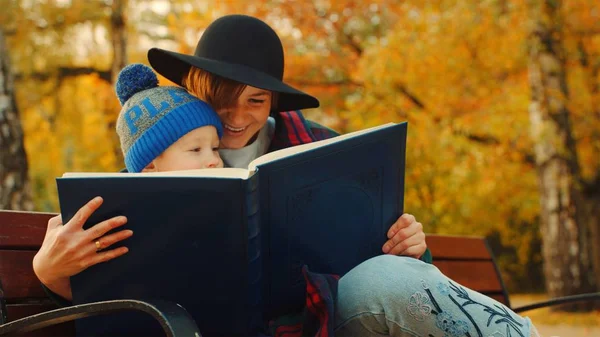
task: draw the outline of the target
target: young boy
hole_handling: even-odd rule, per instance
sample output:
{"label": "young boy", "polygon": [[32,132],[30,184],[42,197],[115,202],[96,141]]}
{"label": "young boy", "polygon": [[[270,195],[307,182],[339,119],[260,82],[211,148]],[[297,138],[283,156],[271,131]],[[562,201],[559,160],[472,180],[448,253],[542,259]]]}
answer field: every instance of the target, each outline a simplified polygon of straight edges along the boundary
{"label": "young boy", "polygon": [[212,107],[206,103],[191,95],[183,88],[168,86],[158,86],[157,76],[150,68],[142,64],[133,64],[124,68],[119,74],[116,86],[116,92],[122,106],[117,122],[117,131],[128,172],[155,172],[224,167],[218,152],[219,141],[223,133],[221,121]]}

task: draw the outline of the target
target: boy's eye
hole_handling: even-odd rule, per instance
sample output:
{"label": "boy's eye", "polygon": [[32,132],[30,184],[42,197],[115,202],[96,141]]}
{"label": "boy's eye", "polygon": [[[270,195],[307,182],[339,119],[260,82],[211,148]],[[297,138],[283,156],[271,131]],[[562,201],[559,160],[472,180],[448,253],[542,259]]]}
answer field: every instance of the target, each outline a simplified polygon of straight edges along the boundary
{"label": "boy's eye", "polygon": [[262,99],[254,99],[252,98],[248,100],[252,103],[259,104],[260,104],[264,102],[266,100]]}
{"label": "boy's eye", "polygon": [[199,152],[202,150],[200,149],[202,148],[198,147],[191,150],[193,152]]}
{"label": "boy's eye", "polygon": [[218,152],[219,147],[213,147],[212,151],[213,149],[213,152]]}

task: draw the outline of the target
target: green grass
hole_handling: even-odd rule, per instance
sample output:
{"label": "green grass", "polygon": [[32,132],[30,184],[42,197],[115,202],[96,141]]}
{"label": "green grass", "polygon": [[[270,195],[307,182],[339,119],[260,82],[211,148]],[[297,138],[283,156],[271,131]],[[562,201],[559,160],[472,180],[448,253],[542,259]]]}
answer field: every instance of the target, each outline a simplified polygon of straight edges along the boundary
{"label": "green grass", "polygon": [[[554,311],[549,308],[545,308],[524,312],[521,314],[527,316],[536,324],[555,325],[564,324],[562,325],[581,326],[591,327],[594,326],[600,326],[600,311],[596,311],[583,313],[574,313]],[[546,300],[548,300],[548,296],[541,294],[517,294],[513,295],[510,295],[511,304],[513,307],[517,307],[521,306]]]}

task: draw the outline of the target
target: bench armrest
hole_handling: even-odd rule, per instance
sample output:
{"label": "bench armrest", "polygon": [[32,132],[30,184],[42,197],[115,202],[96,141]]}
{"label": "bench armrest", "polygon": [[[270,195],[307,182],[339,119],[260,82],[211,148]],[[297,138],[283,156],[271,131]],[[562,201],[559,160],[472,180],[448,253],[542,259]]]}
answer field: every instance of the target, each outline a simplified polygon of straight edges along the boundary
{"label": "bench armrest", "polygon": [[179,337],[183,336],[200,337],[199,330],[194,320],[185,309],[176,303],[159,300],[144,301],[134,300],[112,300],[72,306],[53,310],[23,318],[1,325],[0,326],[0,336],[11,336],[17,333],[22,333],[39,329],[53,325],[86,317],[95,316],[113,313],[121,311],[135,311],[144,312],[155,318],[160,324],[168,337]]}
{"label": "bench armrest", "polygon": [[583,302],[594,300],[600,300],[600,292],[595,293],[588,293],[576,295],[561,297],[541,302],[531,304],[515,308],[511,308],[514,312],[519,313],[531,310],[548,307],[564,304],[566,303]]}

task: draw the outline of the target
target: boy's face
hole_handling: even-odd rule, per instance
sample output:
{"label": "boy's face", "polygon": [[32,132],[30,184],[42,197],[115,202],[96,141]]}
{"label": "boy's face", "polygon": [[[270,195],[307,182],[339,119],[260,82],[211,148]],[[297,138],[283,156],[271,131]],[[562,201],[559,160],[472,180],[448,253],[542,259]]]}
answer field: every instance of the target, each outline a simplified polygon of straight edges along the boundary
{"label": "boy's face", "polygon": [[193,130],[182,137],[168,148],[143,170],[143,172],[157,172],[211,168],[223,168],[223,162],[218,154],[219,140],[216,128],[212,126],[205,126]]}

